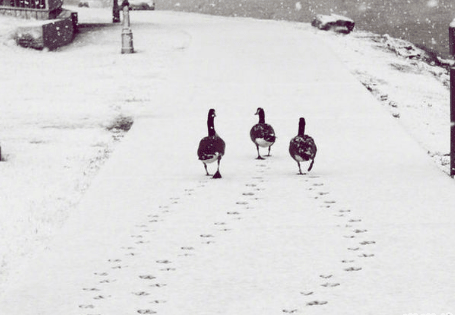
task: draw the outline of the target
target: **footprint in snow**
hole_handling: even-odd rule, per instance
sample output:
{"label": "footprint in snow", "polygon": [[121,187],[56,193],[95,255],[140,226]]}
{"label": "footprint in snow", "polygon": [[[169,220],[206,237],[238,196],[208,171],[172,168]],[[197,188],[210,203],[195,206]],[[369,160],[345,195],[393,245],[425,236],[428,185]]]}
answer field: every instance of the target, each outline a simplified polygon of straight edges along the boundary
{"label": "footprint in snow", "polygon": [[299,292],[303,295],[308,296],[314,294],[314,292],[312,291],[307,291],[305,292]]}
{"label": "footprint in snow", "polygon": [[194,250],[194,247],[186,246],[185,247],[181,247],[182,250]]}
{"label": "footprint in snow", "polygon": [[144,241],[141,240],[136,242],[134,243],[140,245],[150,243],[149,241]]}
{"label": "footprint in snow", "polygon": [[93,274],[96,274],[94,275],[101,276],[108,276],[108,273],[104,272],[97,272]]}
{"label": "footprint in snow", "polygon": [[106,297],[110,297],[111,296],[104,297],[106,296],[100,295],[94,297],[95,300],[100,300],[108,298]]}
{"label": "footprint in snow", "polygon": [[357,257],[368,258],[373,257],[376,255],[372,254],[362,254]]}
{"label": "footprint in snow", "polygon": [[255,187],[258,185],[254,184],[246,184],[247,187]]}
{"label": "footprint in snow", "polygon": [[140,309],[142,310],[137,310],[137,313],[142,314],[154,314],[158,313],[154,311],[149,309]]}
{"label": "footprint in snow", "polygon": [[140,275],[139,278],[145,280],[151,280],[157,278],[151,275]]}
{"label": "footprint in snow", "polygon": [[214,236],[210,234],[201,234],[200,237],[205,238],[213,238]]}
{"label": "footprint in snow", "polygon": [[249,203],[245,201],[239,201],[237,202],[236,203],[236,204],[241,205],[246,205]]}
{"label": "footprint in snow", "polygon": [[284,314],[285,313],[292,314],[297,312],[299,310],[295,309],[289,310],[284,309],[282,310]]}
{"label": "footprint in snow", "polygon": [[96,306],[92,305],[79,305],[79,308],[86,309],[92,309]]}
{"label": "footprint in snow", "polygon": [[167,260],[157,260],[156,262],[160,264],[168,264],[172,262],[168,260]]}
{"label": "footprint in snow", "polygon": [[328,303],[327,301],[311,301],[313,302],[308,302],[307,305],[309,306],[324,305]]}
{"label": "footprint in snow", "polygon": [[346,238],[351,239],[356,237],[353,235],[345,235],[344,238]]}
{"label": "footprint in snow", "polygon": [[332,277],[334,275],[320,275],[321,278],[328,279]]}
{"label": "footprint in snow", "polygon": [[242,193],[242,195],[247,196],[251,196],[255,195],[255,194],[251,192],[246,192],[248,193]]}
{"label": "footprint in snow", "polygon": [[348,249],[348,250],[353,251],[357,251],[361,248],[357,247],[351,247],[349,248]]}
{"label": "footprint in snow", "polygon": [[335,287],[340,286],[340,283],[325,283],[320,286],[327,287]]}
{"label": "footprint in snow", "polygon": [[214,225],[226,225],[226,223],[224,222],[215,222]]}
{"label": "footprint in snow", "polygon": [[359,245],[371,245],[377,243],[374,241],[364,241],[359,243],[361,244]]}
{"label": "footprint in snow", "polygon": [[84,291],[101,291],[99,289],[95,288],[83,288]]}
{"label": "footprint in snow", "polygon": [[159,288],[167,286],[167,284],[163,284],[158,283],[150,285],[150,287],[155,287]]}
{"label": "footprint in snow", "polygon": [[343,270],[350,272],[355,271],[359,271],[363,269],[360,267],[348,267],[350,268],[346,268]]}
{"label": "footprint in snow", "polygon": [[154,300],[149,303],[159,304],[166,303],[166,301],[164,300]]}
{"label": "footprint in snow", "polygon": [[111,283],[116,282],[116,280],[110,280],[106,279],[108,280],[102,280],[99,282],[100,284]]}
{"label": "footprint in snow", "polygon": [[133,295],[140,296],[146,296],[150,295],[149,293],[142,291],[138,292],[132,292]]}
{"label": "footprint in snow", "polygon": [[355,261],[353,260],[343,260],[340,262],[345,263],[352,263]]}
{"label": "footprint in snow", "polygon": [[363,220],[359,219],[352,219],[348,221],[351,223],[355,223],[360,222]]}
{"label": "footprint in snow", "polygon": [[356,229],[352,232],[357,233],[365,233],[368,231],[366,229],[362,230],[360,229]]}

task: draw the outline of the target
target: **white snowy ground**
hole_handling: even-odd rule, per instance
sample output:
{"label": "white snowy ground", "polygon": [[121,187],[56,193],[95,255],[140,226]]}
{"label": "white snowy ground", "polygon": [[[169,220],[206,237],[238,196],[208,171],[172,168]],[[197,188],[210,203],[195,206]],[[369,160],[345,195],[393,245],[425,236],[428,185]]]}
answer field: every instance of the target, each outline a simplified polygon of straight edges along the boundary
{"label": "white snowy ground", "polygon": [[[65,92],[54,96],[37,91],[26,98],[12,95],[9,104],[27,99],[23,109],[9,115],[29,115],[39,123],[48,120],[50,126],[76,126],[85,120],[96,126],[106,124],[106,118],[127,113],[135,118],[133,127],[90,185],[78,207],[64,213],[67,218],[51,224],[55,208],[51,202],[41,210],[48,215],[51,242],[41,241],[45,246],[8,278],[0,305],[1,314],[265,314],[362,314],[455,313],[453,260],[455,256],[453,180],[438,169],[415,139],[386,111],[348,71],[326,43],[308,26],[296,23],[224,18],[156,11],[132,13],[135,55],[119,55],[120,27],[103,27],[58,52],[30,52],[7,45],[1,48],[13,63],[28,58],[30,75],[24,79],[42,79]],[[197,141],[206,134],[206,118],[208,108],[217,108],[216,129],[228,145],[221,167],[222,180],[208,179],[196,157]],[[307,176],[297,176],[297,166],[287,153],[288,140],[296,134],[299,116],[307,117],[307,132],[315,138],[319,151],[313,171]],[[247,134],[258,118],[253,115],[258,105],[266,109],[266,120],[273,125],[279,137],[266,161],[255,161],[255,149]],[[80,11],[103,20],[109,21],[109,10]],[[80,132],[73,137],[85,140],[80,150],[85,153],[94,137],[92,132],[87,139]],[[12,172],[20,150],[0,166]],[[61,67],[33,69],[39,59],[49,67],[55,63]],[[11,231],[5,241],[20,247]],[[29,210],[29,222],[44,217]],[[75,112],[56,106],[68,102]],[[11,81],[8,90],[19,89],[16,81]],[[19,214],[12,214],[10,221],[18,224]],[[22,191],[42,193],[37,186]],[[20,74],[10,69],[8,73],[17,80]],[[97,128],[108,148],[108,137]],[[18,187],[14,199],[8,209],[14,211]],[[69,135],[63,135],[60,143],[68,143]],[[42,110],[48,103],[50,108],[47,117]],[[2,207],[2,218],[11,214]],[[25,94],[31,82],[19,91]],[[50,149],[58,156],[58,146]]]}

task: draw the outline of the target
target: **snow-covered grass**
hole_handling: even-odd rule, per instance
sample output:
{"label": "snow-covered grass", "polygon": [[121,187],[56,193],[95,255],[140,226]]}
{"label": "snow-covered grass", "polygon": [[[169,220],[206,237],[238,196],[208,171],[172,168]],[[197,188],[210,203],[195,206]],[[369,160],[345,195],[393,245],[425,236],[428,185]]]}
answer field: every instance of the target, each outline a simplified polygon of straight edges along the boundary
{"label": "snow-covered grass", "polygon": [[[110,9],[78,9],[81,22],[98,23],[83,28],[73,44],[51,53],[17,48],[8,37],[16,22],[4,17],[0,51],[2,55],[1,104],[2,118],[0,138],[5,161],[0,164],[2,287],[6,292],[5,308],[11,314],[75,314],[208,314],[346,314],[455,312],[451,289],[453,282],[453,203],[449,197],[454,186],[450,178],[433,166],[416,142],[433,154],[448,152],[448,95],[444,70],[392,54],[380,36],[358,32],[343,36],[314,30],[308,24],[210,17],[164,12],[132,12],[132,24],[136,54],[120,55],[120,26],[110,25]],[[206,134],[205,117],[210,107],[217,108],[216,129],[228,144],[221,168],[223,180],[208,180],[195,154],[198,140]],[[288,140],[296,134],[299,115],[308,117],[307,132],[315,137],[319,150],[312,175],[296,176],[297,166],[287,153]],[[249,127],[256,123],[255,111],[258,106],[266,107],[266,120],[274,126],[279,139],[272,149],[272,158],[259,162],[255,161],[255,149],[248,137]],[[134,121],[133,128],[117,147],[113,131],[124,122]],[[390,108],[391,118],[343,67],[349,70]],[[22,261],[28,262],[17,279],[10,276]]]}
{"label": "snow-covered grass", "polygon": [[152,34],[149,38],[153,57],[144,68],[138,69],[134,62],[140,55],[120,56],[121,44],[120,40],[121,26],[110,24],[111,12],[107,10],[80,10],[81,30],[71,45],[52,52],[19,48],[12,39],[16,26],[33,24],[37,22],[0,16],[1,91],[0,100],[1,121],[0,128],[0,143],[2,150],[0,193],[1,197],[0,224],[0,273],[2,282],[8,274],[8,270],[19,264],[23,258],[33,252],[35,247],[46,242],[65,221],[91,183],[98,170],[109,157],[125,131],[125,121],[132,121],[137,110],[150,103],[149,94],[156,88],[147,82],[148,77],[158,78],[170,59],[169,54],[176,50],[172,42],[163,41],[166,35],[161,32]]}

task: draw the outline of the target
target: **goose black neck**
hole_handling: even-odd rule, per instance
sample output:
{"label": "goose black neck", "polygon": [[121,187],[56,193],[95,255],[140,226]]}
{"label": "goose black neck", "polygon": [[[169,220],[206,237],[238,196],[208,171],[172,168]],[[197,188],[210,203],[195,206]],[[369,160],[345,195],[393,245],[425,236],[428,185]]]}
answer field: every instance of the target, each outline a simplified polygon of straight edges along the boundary
{"label": "goose black neck", "polygon": [[306,125],[305,120],[304,118],[300,118],[299,125],[298,136],[304,136],[305,134],[305,127]]}
{"label": "goose black neck", "polygon": [[213,116],[209,116],[207,122],[208,132],[208,136],[215,136],[216,134],[214,124],[214,118]]}
{"label": "goose black neck", "polygon": [[259,123],[260,123],[264,124],[265,122],[265,114],[263,110],[261,110],[258,112],[259,118]]}

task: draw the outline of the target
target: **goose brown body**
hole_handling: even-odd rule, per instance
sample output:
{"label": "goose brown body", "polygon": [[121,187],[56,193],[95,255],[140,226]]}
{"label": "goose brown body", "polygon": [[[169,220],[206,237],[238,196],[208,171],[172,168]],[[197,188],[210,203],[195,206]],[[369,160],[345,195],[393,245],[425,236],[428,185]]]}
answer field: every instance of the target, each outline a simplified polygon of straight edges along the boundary
{"label": "goose brown body", "polygon": [[289,147],[289,152],[292,158],[297,162],[299,169],[299,174],[302,174],[300,163],[305,162],[311,161],[308,170],[309,172],[312,169],[317,151],[317,148],[314,140],[311,136],[305,135],[305,129],[306,123],[304,118],[300,118],[298,135],[291,139]]}
{"label": "goose brown body", "polygon": [[197,153],[199,160],[203,163],[206,173],[206,175],[210,175],[207,169],[207,163],[211,163],[217,161],[217,172],[213,176],[213,178],[222,178],[219,170],[221,158],[222,158],[225,152],[225,148],[226,146],[224,140],[216,133],[214,125],[214,119],[216,116],[214,109],[210,109],[209,112],[207,122],[208,132],[208,136],[201,139],[198,148]]}
{"label": "goose brown body", "polygon": [[270,152],[271,146],[275,143],[276,139],[275,132],[272,126],[266,123],[265,122],[265,113],[262,108],[258,108],[256,114],[259,115],[259,122],[252,127],[250,131],[250,136],[251,140],[255,143],[257,150],[258,155],[257,159],[263,159],[260,154],[259,147],[268,147],[268,156],[270,156]]}

